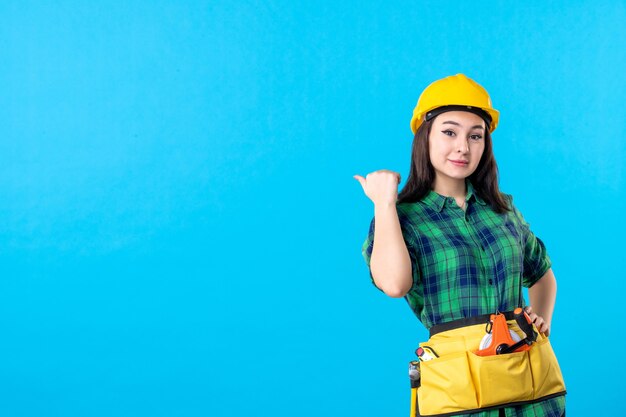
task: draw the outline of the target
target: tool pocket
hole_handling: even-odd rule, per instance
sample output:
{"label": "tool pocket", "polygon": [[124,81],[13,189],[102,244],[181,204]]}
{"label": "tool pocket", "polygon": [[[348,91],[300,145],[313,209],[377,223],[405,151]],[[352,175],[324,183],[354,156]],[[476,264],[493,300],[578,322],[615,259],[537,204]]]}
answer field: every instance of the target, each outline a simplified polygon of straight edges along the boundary
{"label": "tool pocket", "polygon": [[417,392],[420,414],[425,415],[448,413],[477,408],[477,402],[468,363],[466,351],[462,351],[419,363],[421,370],[421,385]]}
{"label": "tool pocket", "polygon": [[479,408],[520,401],[529,401],[533,396],[532,374],[529,365],[529,357],[527,351],[488,356],[479,356],[470,350],[468,354],[471,373],[476,392],[478,405]]}
{"label": "tool pocket", "polygon": [[559,365],[548,338],[544,338],[535,343],[529,351],[530,364],[532,372],[534,390],[534,398],[540,398],[552,394],[563,392],[565,391],[565,385]]}

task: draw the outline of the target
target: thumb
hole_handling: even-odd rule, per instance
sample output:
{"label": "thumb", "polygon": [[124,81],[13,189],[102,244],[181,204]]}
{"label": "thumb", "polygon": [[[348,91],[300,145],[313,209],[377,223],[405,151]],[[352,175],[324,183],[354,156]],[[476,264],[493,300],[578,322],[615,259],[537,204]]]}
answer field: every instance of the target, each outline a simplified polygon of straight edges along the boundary
{"label": "thumb", "polygon": [[353,178],[354,178],[359,181],[359,182],[363,188],[364,189],[365,189],[366,183],[366,179],[363,177],[358,175],[354,175]]}

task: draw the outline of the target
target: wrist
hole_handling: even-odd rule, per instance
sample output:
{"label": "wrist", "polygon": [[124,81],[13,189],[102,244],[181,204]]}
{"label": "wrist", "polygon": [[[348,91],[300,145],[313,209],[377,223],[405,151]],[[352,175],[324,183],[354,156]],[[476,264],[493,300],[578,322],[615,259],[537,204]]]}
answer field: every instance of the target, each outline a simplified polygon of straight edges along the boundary
{"label": "wrist", "polygon": [[374,202],[375,210],[387,210],[393,208],[395,211],[396,206],[396,202],[393,202],[390,201],[386,202]]}

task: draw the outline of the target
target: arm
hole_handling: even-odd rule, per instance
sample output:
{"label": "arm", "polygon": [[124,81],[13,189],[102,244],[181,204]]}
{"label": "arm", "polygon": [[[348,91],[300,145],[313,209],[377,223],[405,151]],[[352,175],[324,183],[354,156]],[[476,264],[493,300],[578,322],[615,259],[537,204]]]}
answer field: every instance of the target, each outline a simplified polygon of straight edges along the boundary
{"label": "arm", "polygon": [[557,286],[555,277],[551,267],[536,283],[529,288],[530,307],[526,309],[531,319],[535,324],[539,331],[549,336],[552,317],[555,303]]}
{"label": "arm", "polygon": [[375,204],[375,220],[374,241],[370,265],[375,284],[386,294],[392,297],[403,297],[411,289],[413,282],[411,261],[406,244],[403,238],[395,203]]}

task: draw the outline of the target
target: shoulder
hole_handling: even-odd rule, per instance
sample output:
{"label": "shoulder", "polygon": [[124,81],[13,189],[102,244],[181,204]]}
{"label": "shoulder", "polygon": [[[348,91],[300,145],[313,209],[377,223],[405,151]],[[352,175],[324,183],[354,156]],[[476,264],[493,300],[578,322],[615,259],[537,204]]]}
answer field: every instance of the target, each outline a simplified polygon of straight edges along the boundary
{"label": "shoulder", "polygon": [[514,196],[511,194],[504,192],[500,192],[500,195],[504,201],[505,204],[507,209],[502,215],[505,217],[516,216],[517,214],[517,208],[515,207],[514,200]]}
{"label": "shoulder", "polygon": [[510,208],[514,207],[513,206],[513,196],[514,195],[510,194],[504,192],[501,192],[501,194],[507,202],[508,203]]}
{"label": "shoulder", "polygon": [[522,230],[526,231],[529,227],[528,223],[519,209],[515,204],[513,200],[515,200],[511,194],[502,193],[506,200],[509,206],[510,210],[506,215],[507,219],[513,222]]}
{"label": "shoulder", "polygon": [[397,206],[398,219],[405,239],[411,246],[415,238],[418,234],[418,225],[422,223],[422,213],[421,215],[422,207],[419,203],[399,203]]}
{"label": "shoulder", "polygon": [[400,203],[396,206],[399,219],[401,224],[412,223],[420,222],[424,214],[424,205],[417,202],[413,202],[411,203]]}
{"label": "shoulder", "polygon": [[419,203],[413,203],[405,202],[403,203],[399,203],[396,205],[397,211],[399,215],[409,216],[410,214],[415,212],[419,207]]}
{"label": "shoulder", "polygon": [[514,196],[511,194],[503,192],[501,192],[501,194],[508,206],[509,211],[505,212],[505,217],[512,218],[516,218],[520,216],[520,214],[514,202]]}

